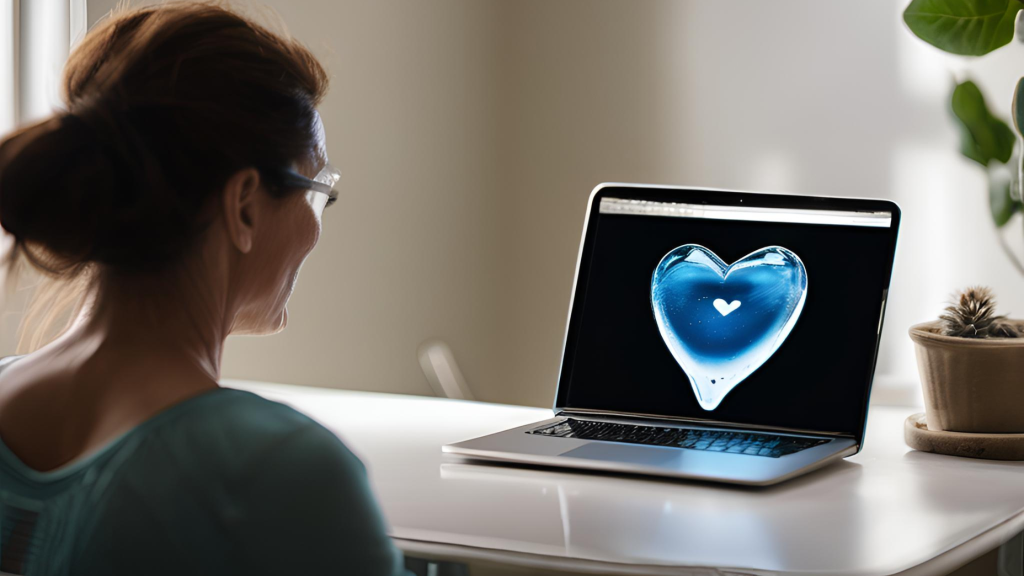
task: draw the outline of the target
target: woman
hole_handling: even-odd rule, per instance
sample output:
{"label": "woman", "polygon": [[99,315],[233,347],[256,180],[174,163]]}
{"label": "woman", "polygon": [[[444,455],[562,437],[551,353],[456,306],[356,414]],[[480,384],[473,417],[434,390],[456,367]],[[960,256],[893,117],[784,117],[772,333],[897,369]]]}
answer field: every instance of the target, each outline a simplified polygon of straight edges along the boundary
{"label": "woman", "polygon": [[0,572],[31,575],[72,574],[401,574],[401,557],[390,542],[361,463],[333,434],[291,408],[218,385],[224,339],[230,334],[272,334],[286,327],[288,299],[303,261],[317,242],[323,209],[334,201],[336,173],[327,162],[323,128],[316,109],[327,88],[327,75],[308,49],[222,7],[186,1],[116,13],[91,31],[67,61],[63,89],[68,111],[12,134],[0,143],[0,224],[13,238],[12,256],[77,289],[78,306],[69,327],[54,341],[29,354],[0,361]]}

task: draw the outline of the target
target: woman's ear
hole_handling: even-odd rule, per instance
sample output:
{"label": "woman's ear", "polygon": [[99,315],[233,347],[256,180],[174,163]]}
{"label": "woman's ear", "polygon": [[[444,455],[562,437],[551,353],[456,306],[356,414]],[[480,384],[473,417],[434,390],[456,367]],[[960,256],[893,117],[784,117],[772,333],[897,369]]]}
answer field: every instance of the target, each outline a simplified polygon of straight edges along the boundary
{"label": "woman's ear", "polygon": [[252,248],[255,235],[255,228],[259,215],[261,205],[259,191],[261,182],[259,172],[253,168],[247,168],[237,172],[230,177],[225,184],[223,192],[223,212],[227,232],[232,242],[241,253],[248,253]]}

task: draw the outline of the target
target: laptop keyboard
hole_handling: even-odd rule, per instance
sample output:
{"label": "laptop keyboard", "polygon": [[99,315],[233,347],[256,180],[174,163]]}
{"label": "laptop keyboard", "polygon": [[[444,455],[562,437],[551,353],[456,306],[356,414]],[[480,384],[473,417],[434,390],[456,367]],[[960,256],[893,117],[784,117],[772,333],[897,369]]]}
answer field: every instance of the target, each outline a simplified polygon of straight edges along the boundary
{"label": "laptop keyboard", "polygon": [[752,455],[776,458],[804,450],[825,443],[830,440],[734,431],[677,428],[570,419],[541,428],[528,431],[528,433],[542,436],[674,447],[695,450]]}

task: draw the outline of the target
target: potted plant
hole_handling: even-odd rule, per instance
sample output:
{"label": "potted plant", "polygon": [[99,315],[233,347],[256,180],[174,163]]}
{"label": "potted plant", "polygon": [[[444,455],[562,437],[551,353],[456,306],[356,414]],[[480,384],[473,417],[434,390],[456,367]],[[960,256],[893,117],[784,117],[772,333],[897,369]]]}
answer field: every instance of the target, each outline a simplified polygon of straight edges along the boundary
{"label": "potted plant", "polygon": [[[951,97],[951,111],[957,122],[961,137],[960,150],[965,157],[985,168],[988,178],[988,200],[994,225],[998,228],[1006,227],[1015,213],[1023,209],[1022,192],[1021,162],[1024,157],[1016,143],[1024,125],[1024,77],[1017,82],[1010,109],[1016,132],[1003,120],[989,111],[980,88],[968,78],[955,85]],[[964,56],[983,56],[1013,41],[1017,19],[1023,15],[1024,3],[1018,0],[911,0],[903,15],[904,22],[917,37],[948,53]],[[1002,234],[997,234],[999,244],[1019,273],[1024,274],[1024,264],[1013,251]],[[1023,230],[1010,237],[1024,238]],[[1024,26],[1017,36],[1024,41]]]}
{"label": "potted plant", "polygon": [[910,328],[910,337],[914,341],[925,401],[927,429],[932,430],[972,433],[1024,433],[1024,337],[1024,322],[997,315],[995,301],[989,288],[973,287],[960,293],[937,321],[919,324]]}

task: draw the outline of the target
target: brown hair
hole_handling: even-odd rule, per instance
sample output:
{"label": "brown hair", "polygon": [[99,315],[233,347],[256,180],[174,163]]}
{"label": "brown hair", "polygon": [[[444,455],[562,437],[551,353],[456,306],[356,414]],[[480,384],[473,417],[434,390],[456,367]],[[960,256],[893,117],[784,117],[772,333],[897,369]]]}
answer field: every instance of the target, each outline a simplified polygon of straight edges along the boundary
{"label": "brown hair", "polygon": [[132,273],[156,270],[186,253],[208,223],[205,211],[231,174],[250,166],[266,172],[268,192],[281,197],[289,191],[273,185],[273,173],[312,153],[317,106],[327,91],[328,78],[322,66],[306,47],[220,5],[202,2],[172,2],[116,12],[94,27],[71,54],[64,71],[63,95],[68,111],[12,133],[0,143],[0,224],[14,239],[8,262],[13,266],[22,258],[52,278],[73,281],[92,269]]}

